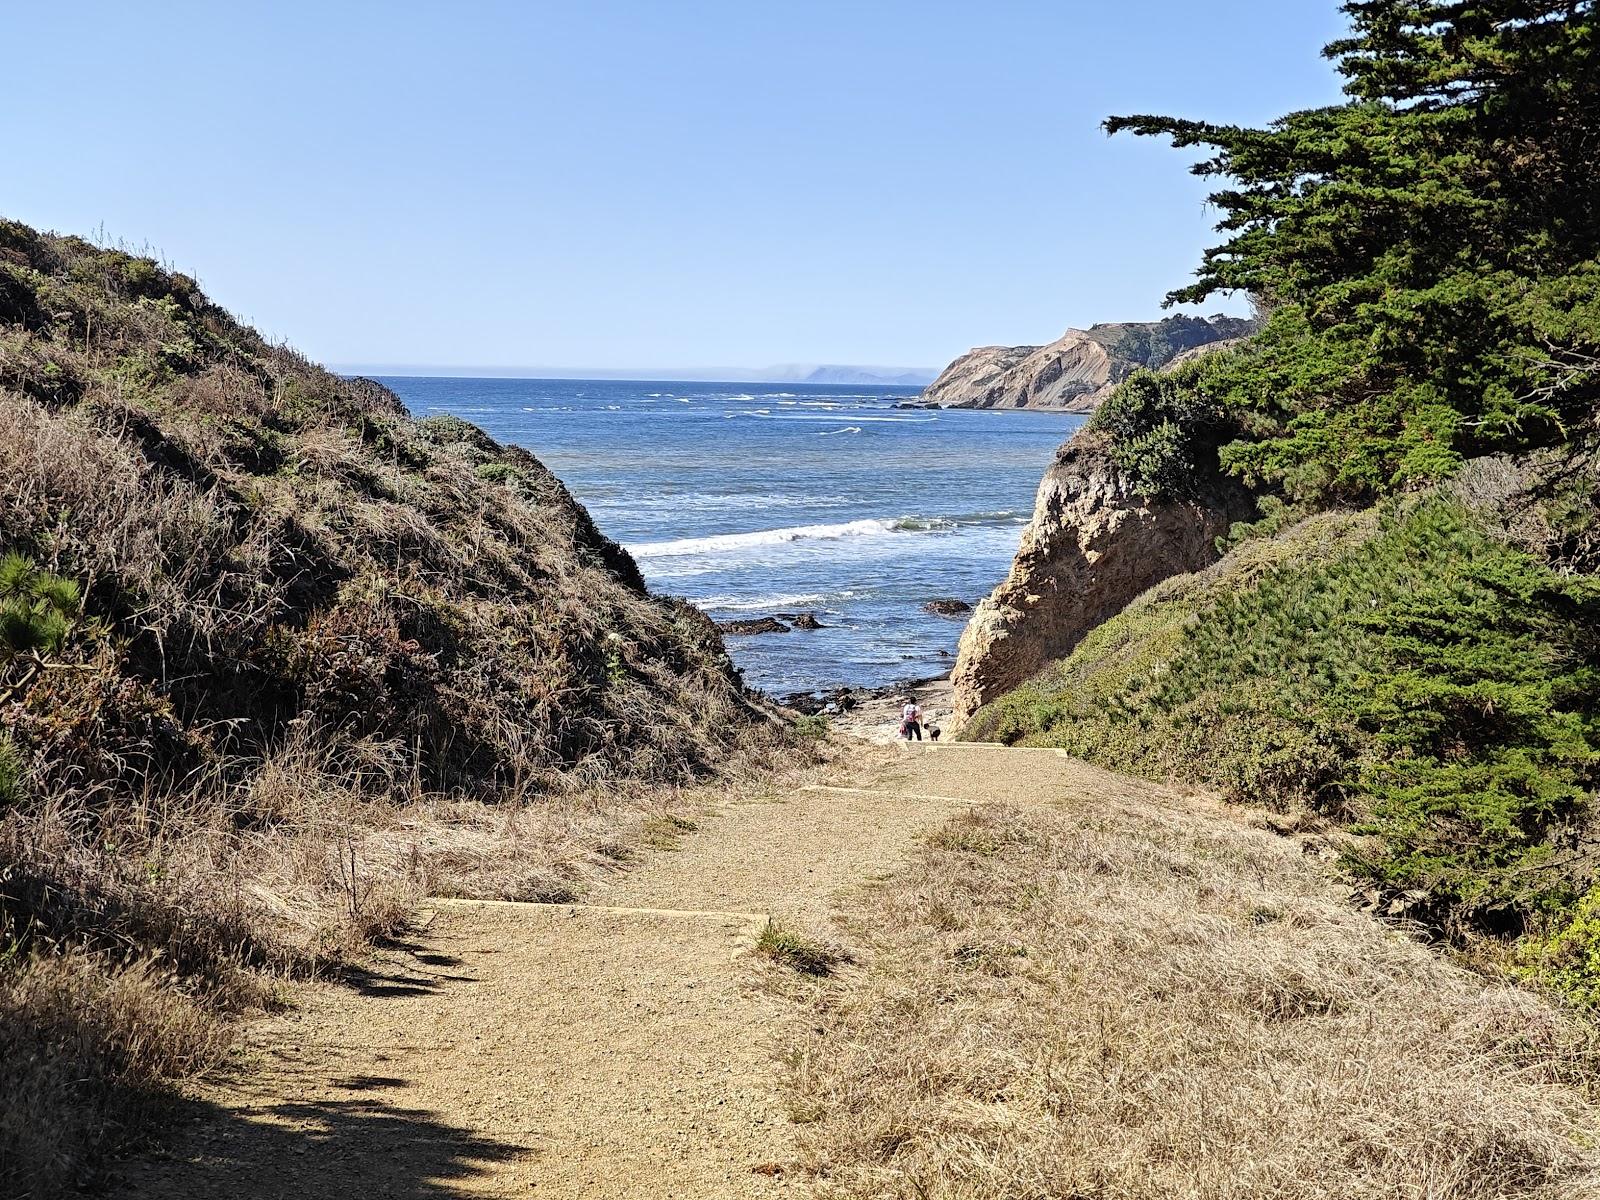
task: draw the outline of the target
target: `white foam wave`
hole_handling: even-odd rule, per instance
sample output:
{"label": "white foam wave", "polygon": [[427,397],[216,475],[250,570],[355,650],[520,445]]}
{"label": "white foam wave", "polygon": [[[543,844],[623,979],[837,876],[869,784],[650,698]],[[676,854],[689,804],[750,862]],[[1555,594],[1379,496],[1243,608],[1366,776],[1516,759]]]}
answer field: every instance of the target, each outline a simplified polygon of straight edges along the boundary
{"label": "white foam wave", "polygon": [[[790,413],[765,414],[754,411],[746,411],[739,415],[758,417],[765,420],[803,422],[832,422],[841,419],[841,415]],[[864,416],[852,411],[847,418],[852,421],[884,423],[931,423],[940,419],[935,417]]]}
{"label": "white foam wave", "polygon": [[945,516],[911,516],[857,520],[830,524],[813,524],[737,533],[630,544],[627,548],[637,558],[645,560],[734,553],[744,550],[802,542],[873,538],[912,534],[950,534],[973,527],[1013,524],[1020,519],[1010,510]]}
{"label": "white foam wave", "polygon": [[637,558],[651,559],[721,552],[806,541],[881,536],[896,533],[894,520],[864,519],[849,522],[811,525],[628,545],[628,550]]}
{"label": "white foam wave", "polygon": [[848,426],[843,428],[819,432],[816,436],[832,436],[840,434],[859,434],[863,432],[860,426]]}
{"label": "white foam wave", "polygon": [[747,596],[720,594],[690,598],[690,602],[699,608],[723,611],[753,611],[821,606],[832,597],[817,593]]}

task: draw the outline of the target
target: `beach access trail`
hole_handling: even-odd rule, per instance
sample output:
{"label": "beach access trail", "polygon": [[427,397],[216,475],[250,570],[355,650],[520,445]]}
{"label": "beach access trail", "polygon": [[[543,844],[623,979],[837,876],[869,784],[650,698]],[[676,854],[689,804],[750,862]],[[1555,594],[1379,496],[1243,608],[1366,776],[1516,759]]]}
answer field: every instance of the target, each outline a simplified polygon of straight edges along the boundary
{"label": "beach access trail", "polygon": [[974,802],[1059,806],[1115,777],[1050,751],[945,744],[861,750],[867,769],[763,799],[726,803],[698,813],[699,829],[570,905],[438,900],[355,977],[305,988],[291,1011],[253,1023],[227,1069],[211,1077],[158,1157],[123,1164],[111,1195],[169,1200],[224,1196],[239,1200],[488,1197],[679,1197],[701,1200],[772,1195],[791,1189],[789,1130],[773,1055],[787,1007],[761,980],[772,967],[752,952],[767,920],[825,933],[835,895],[893,870],[924,833]]}

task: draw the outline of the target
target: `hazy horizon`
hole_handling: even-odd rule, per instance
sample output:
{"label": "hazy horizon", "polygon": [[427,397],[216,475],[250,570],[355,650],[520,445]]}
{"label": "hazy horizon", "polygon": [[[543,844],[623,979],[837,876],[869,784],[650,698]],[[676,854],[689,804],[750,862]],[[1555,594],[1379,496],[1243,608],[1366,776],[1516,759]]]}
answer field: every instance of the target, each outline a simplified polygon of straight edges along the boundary
{"label": "hazy horizon", "polygon": [[[777,364],[761,368],[729,366],[671,367],[618,367],[614,368],[510,365],[400,363],[325,363],[325,367],[341,375],[435,378],[518,379],[556,381],[604,380],[632,382],[780,383],[802,382],[787,372],[825,368],[891,375],[902,374],[927,374],[930,378],[943,369],[943,364],[937,367],[890,367],[861,364],[826,363],[806,364]],[[885,379],[885,386],[895,386]]]}

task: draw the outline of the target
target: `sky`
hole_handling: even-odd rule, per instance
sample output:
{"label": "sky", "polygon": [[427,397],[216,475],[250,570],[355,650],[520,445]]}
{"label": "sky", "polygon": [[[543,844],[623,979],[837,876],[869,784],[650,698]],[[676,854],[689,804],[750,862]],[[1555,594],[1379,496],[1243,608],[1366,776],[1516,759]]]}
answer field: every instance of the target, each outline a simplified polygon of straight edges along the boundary
{"label": "sky", "polygon": [[[1048,342],[1069,326],[1159,317],[1162,294],[1188,281],[1217,219],[1184,155],[1153,139],[1106,138],[1098,124],[1109,114],[1152,112],[1250,124],[1339,99],[1338,80],[1318,51],[1343,28],[1335,0],[988,0],[725,0],[615,0],[434,3],[26,3],[0,0],[8,53],[0,216],[144,248],[197,277],[215,301],[330,366],[679,368],[825,362],[939,367],[974,344]],[[1244,312],[1237,296],[1203,310]]]}

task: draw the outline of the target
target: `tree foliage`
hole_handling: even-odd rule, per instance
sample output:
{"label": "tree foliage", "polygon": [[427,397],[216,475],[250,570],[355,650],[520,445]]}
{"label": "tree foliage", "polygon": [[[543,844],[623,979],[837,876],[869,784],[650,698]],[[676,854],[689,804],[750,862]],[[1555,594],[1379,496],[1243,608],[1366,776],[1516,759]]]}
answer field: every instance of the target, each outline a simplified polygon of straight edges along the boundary
{"label": "tree foliage", "polygon": [[1194,173],[1225,182],[1212,196],[1226,240],[1206,252],[1195,282],[1170,294],[1167,302],[1198,302],[1218,292],[1245,291],[1264,300],[1271,313],[1263,333],[1210,381],[1234,420],[1234,436],[1221,452],[1222,464],[1252,483],[1318,502],[1362,500],[1447,476],[1464,457],[1553,443],[1593,415],[1600,400],[1600,32],[1595,0],[1347,0],[1350,34],[1324,50],[1345,78],[1346,102],[1290,114],[1261,129],[1142,114],[1111,118],[1106,129],[1167,137],[1178,147],[1205,150]]}
{"label": "tree foliage", "polygon": [[1119,387],[1115,402],[1103,405],[1094,418],[1093,427],[1109,434],[1111,457],[1152,492],[1171,497],[1185,497],[1194,493],[1199,483],[1215,467],[1219,442],[1225,437],[1226,413],[1207,380],[1215,364],[1208,359],[1165,373],[1139,369]]}

